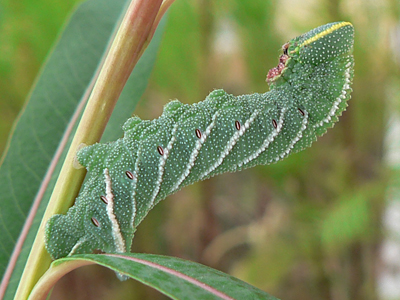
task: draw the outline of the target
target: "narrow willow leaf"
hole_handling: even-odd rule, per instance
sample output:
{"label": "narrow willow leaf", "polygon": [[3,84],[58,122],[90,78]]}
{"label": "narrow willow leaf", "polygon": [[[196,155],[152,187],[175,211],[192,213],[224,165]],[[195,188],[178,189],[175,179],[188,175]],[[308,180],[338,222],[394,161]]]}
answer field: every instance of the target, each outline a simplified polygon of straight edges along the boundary
{"label": "narrow willow leaf", "polygon": [[173,299],[212,299],[219,300],[223,299],[230,300],[236,299],[271,300],[276,300],[278,299],[257,288],[227,274],[200,264],[172,257],[148,254],[128,254],[117,255],[111,254],[102,255],[94,254],[78,255],[71,257],[58,260],[53,263],[48,275],[45,275],[42,281],[37,285],[37,293],[43,293],[44,286],[50,287],[43,281],[50,280],[54,280],[54,274],[62,275],[63,269],[70,271],[74,266],[75,268],[91,262],[107,267],[126,276],[137,280],[157,290]]}
{"label": "narrow willow leaf", "polygon": [[[4,292],[6,300],[12,298],[26,262],[27,257],[59,171],[65,153],[68,148],[69,141],[59,151],[63,152],[56,167],[51,172],[50,164],[54,158],[58,145],[62,139],[70,139],[66,134],[66,127],[75,125],[72,117],[81,101],[85,100],[84,95],[91,82],[112,34],[127,1],[89,0],[81,4],[71,16],[60,37],[43,68],[33,89],[29,101],[16,126],[0,171],[0,189],[2,193],[0,204],[0,227],[3,233],[0,237],[0,269],[2,280],[0,288],[0,299]],[[164,25],[164,20],[159,26],[152,41],[135,68],[125,87],[108,125],[104,135],[105,139],[122,136],[118,131],[122,121],[130,116],[146,87],[155,59],[160,42]],[[25,224],[25,231],[30,233],[19,235],[29,212],[33,219]],[[12,252],[15,261],[9,263]],[[36,194],[36,202],[29,211]],[[37,195],[38,189],[42,189],[43,194]],[[46,171],[50,182],[46,182]]]}
{"label": "narrow willow leaf", "polygon": [[0,188],[1,192],[0,211],[1,224],[0,245],[0,273],[3,274],[16,241],[29,212],[33,200],[40,186],[55,152],[76,108],[95,72],[112,32],[126,1],[119,0],[110,5],[104,0],[91,0],[82,4],[71,17],[68,24],[42,70],[38,79],[32,90],[29,100],[16,125],[6,153],[3,158],[0,173]]}
{"label": "narrow willow leaf", "polygon": [[237,171],[257,165],[274,163],[309,146],[330,127],[334,124],[345,109],[350,96],[354,62],[352,54],[354,35],[353,26],[347,22],[336,22],[319,27],[291,40],[282,47],[283,52],[276,67],[269,71],[267,77],[271,90],[263,94],[233,96],[222,90],[215,90],[203,101],[193,105],[186,105],[174,100],[166,105],[162,115],[153,121],[144,121],[136,117],[130,119],[123,125],[124,137],[108,144],[96,144],[82,149],[77,155],[79,162],[88,169],[87,180],[75,204],[66,215],[56,215],[49,220],[46,231],[46,246],[53,259],[79,253],[89,253],[96,249],[106,252],[129,252],[136,228],[154,205],[169,195],[189,184],[221,173]]}

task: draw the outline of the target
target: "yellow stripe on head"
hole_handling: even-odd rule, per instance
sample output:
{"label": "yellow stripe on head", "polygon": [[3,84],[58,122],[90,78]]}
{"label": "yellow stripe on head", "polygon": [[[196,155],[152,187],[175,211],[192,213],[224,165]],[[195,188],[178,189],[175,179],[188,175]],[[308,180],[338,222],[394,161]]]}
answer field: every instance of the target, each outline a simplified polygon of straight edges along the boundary
{"label": "yellow stripe on head", "polygon": [[334,24],[332,26],[325,30],[319,33],[308,39],[301,44],[300,43],[300,47],[310,44],[327,35],[333,32],[338,29],[348,25],[353,26],[350,22],[342,22]]}

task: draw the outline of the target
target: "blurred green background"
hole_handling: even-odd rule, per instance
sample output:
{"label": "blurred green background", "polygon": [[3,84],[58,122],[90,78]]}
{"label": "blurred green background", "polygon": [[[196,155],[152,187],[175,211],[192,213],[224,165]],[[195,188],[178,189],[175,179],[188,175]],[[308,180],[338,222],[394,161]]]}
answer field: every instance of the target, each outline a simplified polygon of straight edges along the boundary
{"label": "blurred green background", "polygon": [[[294,155],[275,165],[261,166],[235,174],[225,174],[186,188],[159,204],[140,226],[134,241],[133,251],[171,255],[200,262],[238,277],[284,300],[299,299],[400,299],[400,267],[399,232],[388,231],[393,225],[388,219],[400,220],[400,210],[395,211],[398,176],[399,133],[398,128],[400,105],[399,64],[400,54],[400,2],[396,0],[367,1],[305,0],[176,0],[170,10],[167,27],[150,84],[135,113],[145,119],[153,119],[161,114],[163,105],[176,98],[186,103],[198,102],[215,88],[224,88],[228,93],[239,94],[267,91],[265,77],[269,69],[277,65],[281,45],[291,38],[325,23],[342,20],[353,22],[356,32],[354,56],[356,63],[353,95],[348,108],[337,125],[309,149]],[[51,46],[55,41],[65,19],[77,1],[69,0],[1,0],[0,5],[0,152],[4,151],[7,137]],[[165,297],[132,281],[119,283],[111,271],[88,266],[66,276],[54,292],[51,299],[165,299]],[[387,248],[388,241],[394,248]]]}

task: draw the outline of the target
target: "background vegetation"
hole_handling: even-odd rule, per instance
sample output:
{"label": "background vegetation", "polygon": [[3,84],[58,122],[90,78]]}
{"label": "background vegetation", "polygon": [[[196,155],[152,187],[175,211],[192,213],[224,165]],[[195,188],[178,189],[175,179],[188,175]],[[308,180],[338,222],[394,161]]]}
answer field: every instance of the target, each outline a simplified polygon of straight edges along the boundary
{"label": "background vegetation", "polygon": [[[222,88],[233,94],[267,91],[265,77],[268,70],[277,64],[281,45],[294,36],[325,23],[341,20],[352,21],[356,30],[355,54],[356,66],[353,97],[340,122],[312,147],[275,165],[263,166],[233,174],[226,174],[188,187],[159,204],[140,226],[133,247],[133,251],[171,255],[200,262],[234,275],[282,299],[376,299],[392,295],[380,289],[378,283],[385,266],[381,257],[382,245],[387,238],[381,224],[384,219],[391,182],[396,182],[398,175],[385,147],[392,140],[386,139],[388,129],[399,108],[399,52],[396,46],[396,29],[399,25],[400,5],[396,0],[362,1],[224,0],[176,0],[170,10],[168,23],[150,84],[135,114],[151,120],[160,114],[165,103],[176,98],[187,103],[200,102],[213,88]],[[76,1],[23,0],[17,1],[4,0],[0,6],[0,151],[4,149],[7,136],[52,43],[64,20]],[[146,299],[165,299],[161,295],[132,281],[119,283],[112,272],[98,267],[85,267],[65,277],[53,293],[53,299],[110,299]]]}

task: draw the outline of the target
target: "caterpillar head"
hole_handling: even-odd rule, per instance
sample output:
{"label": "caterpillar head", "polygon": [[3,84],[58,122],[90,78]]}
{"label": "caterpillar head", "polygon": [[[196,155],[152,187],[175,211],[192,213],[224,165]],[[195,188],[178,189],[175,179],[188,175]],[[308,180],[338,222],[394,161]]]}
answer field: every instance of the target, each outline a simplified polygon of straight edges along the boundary
{"label": "caterpillar head", "polygon": [[354,40],[354,28],[350,22],[337,22],[324,25],[310,31],[291,40],[282,47],[283,51],[278,66],[270,70],[267,77],[270,88],[279,94],[279,98],[283,101],[282,105],[293,105],[307,111],[312,125],[316,131],[317,135],[323,134],[327,128],[332,127],[346,107],[352,91],[350,87],[353,76],[354,59],[352,55]]}
{"label": "caterpillar head", "polygon": [[303,64],[317,65],[331,61],[340,56],[345,56],[351,54],[353,48],[354,38],[354,28],[350,22],[336,22],[321,26],[295,38],[286,43],[282,47],[282,53],[277,66],[269,70],[267,77],[267,82],[271,85],[271,89],[275,86],[291,80],[292,78],[297,76],[299,72],[293,75],[296,64]]}

